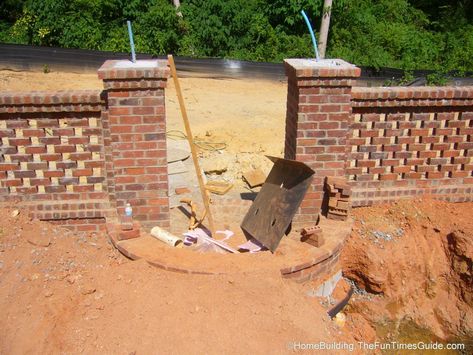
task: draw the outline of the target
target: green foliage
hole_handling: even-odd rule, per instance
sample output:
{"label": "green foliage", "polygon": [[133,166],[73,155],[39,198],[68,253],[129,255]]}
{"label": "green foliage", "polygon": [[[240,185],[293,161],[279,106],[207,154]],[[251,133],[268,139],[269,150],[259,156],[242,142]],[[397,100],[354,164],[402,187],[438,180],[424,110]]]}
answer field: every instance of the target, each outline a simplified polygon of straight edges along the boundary
{"label": "green foliage", "polygon": [[134,23],[134,27],[136,47],[137,51],[159,55],[163,55],[169,52],[176,52],[179,47],[180,28],[179,21],[173,6],[166,0],[150,1],[146,12],[141,14]]}
{"label": "green foliage", "polygon": [[409,71],[405,71],[403,76],[399,83],[400,86],[406,85],[410,83],[415,79],[414,75],[412,71],[408,70]]}
{"label": "green foliage", "polygon": [[409,6],[407,0],[362,0],[348,3],[343,7],[336,7],[332,15],[341,20],[338,26],[333,26],[329,46],[329,55],[342,57],[357,64],[378,67],[395,67],[410,70],[414,69],[427,68],[438,61],[440,51],[439,36],[424,29],[428,21],[423,13]]}
{"label": "green foliage", "polygon": [[[309,34],[300,13],[303,8],[310,18],[315,31],[319,28],[323,9],[323,0],[180,0],[182,17],[178,16],[171,0],[3,0],[0,4],[0,42],[119,51],[130,51],[125,20],[132,20],[137,51],[161,55],[168,53],[198,57],[223,57],[247,60],[280,62],[286,57],[313,57],[312,47]],[[473,0],[334,0],[328,46],[328,57],[339,57],[358,65],[401,68],[406,71],[405,81],[409,78],[408,74],[415,69],[433,69],[442,74],[455,69],[460,75],[473,70]],[[439,81],[440,76],[432,77],[432,82]]]}
{"label": "green foliage", "polygon": [[446,73],[438,71],[440,72],[435,72],[431,74],[427,75],[426,80],[427,78],[427,85],[432,86],[442,86],[446,85],[447,81]]}

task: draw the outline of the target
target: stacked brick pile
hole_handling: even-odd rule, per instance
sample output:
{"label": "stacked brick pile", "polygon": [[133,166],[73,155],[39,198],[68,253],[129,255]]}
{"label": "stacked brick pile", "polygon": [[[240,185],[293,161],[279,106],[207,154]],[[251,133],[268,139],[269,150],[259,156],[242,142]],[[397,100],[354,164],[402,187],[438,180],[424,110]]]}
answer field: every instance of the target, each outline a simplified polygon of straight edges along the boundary
{"label": "stacked brick pile", "polygon": [[351,187],[344,178],[340,178],[328,177],[326,181],[326,189],[329,195],[329,200],[327,218],[335,220],[339,220],[343,221],[347,219],[350,206]]}

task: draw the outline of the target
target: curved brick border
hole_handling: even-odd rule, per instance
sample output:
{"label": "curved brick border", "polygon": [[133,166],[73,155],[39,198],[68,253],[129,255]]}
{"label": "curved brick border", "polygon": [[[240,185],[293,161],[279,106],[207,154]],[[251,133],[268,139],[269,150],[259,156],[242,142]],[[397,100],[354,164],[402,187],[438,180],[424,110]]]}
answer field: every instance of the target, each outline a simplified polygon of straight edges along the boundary
{"label": "curved brick border", "polygon": [[[314,248],[307,245],[309,252],[304,255],[307,260],[299,260],[290,266],[285,266],[278,269],[277,265],[271,264],[267,272],[279,272],[283,278],[291,280],[300,283],[308,281],[322,281],[333,274],[340,269],[339,261],[339,257],[345,241],[351,230],[351,221],[345,222],[326,221],[330,241],[320,248]],[[250,272],[256,270],[262,271],[256,263],[252,265],[253,269],[239,270],[229,266],[234,264],[234,258],[228,265],[222,264],[220,270],[214,270],[216,266],[213,259],[205,259],[210,261],[208,265],[204,263],[200,263],[195,268],[188,265],[176,265],[175,260],[171,262],[162,257],[157,256],[141,255],[133,251],[133,247],[127,247],[134,241],[118,241],[114,235],[112,228],[107,223],[107,233],[113,245],[125,256],[133,260],[143,259],[153,266],[168,271],[186,274],[203,275],[218,275],[229,274],[233,272]],[[288,264],[286,260],[280,259],[280,265]],[[264,259],[257,259],[262,262],[261,266],[265,263]]]}
{"label": "curved brick border", "polygon": [[333,274],[334,271],[340,269],[338,263],[340,254],[346,239],[347,236],[334,245],[332,248],[321,251],[320,255],[306,262],[295,265],[291,267],[287,267],[280,270],[281,274],[283,278],[291,279],[299,283],[305,282],[311,280],[323,279],[325,276]]}

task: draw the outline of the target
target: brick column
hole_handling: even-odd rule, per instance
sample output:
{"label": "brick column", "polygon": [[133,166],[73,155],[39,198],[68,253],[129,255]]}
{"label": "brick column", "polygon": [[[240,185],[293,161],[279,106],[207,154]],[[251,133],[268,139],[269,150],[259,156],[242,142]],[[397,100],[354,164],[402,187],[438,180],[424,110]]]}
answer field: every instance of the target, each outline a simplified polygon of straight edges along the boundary
{"label": "brick column", "polygon": [[360,68],[338,59],[317,61],[310,59],[288,59],[284,61],[288,80],[288,89],[286,123],[285,158],[304,162],[315,171],[313,182],[294,220],[293,228],[297,228],[314,222],[322,207],[324,178],[328,176],[345,176],[346,142],[348,130],[348,122],[351,112],[351,93],[353,81],[360,75]]}
{"label": "brick column", "polygon": [[142,60],[135,63],[125,60],[109,60],[104,63],[98,72],[99,78],[103,80],[106,95],[107,109],[102,115],[103,124],[108,188],[111,201],[116,207],[119,215],[123,215],[126,202],[132,205],[134,218],[142,222],[143,226],[149,228],[156,225],[166,228],[170,227],[169,214],[165,109],[165,89],[169,72],[166,60]]}

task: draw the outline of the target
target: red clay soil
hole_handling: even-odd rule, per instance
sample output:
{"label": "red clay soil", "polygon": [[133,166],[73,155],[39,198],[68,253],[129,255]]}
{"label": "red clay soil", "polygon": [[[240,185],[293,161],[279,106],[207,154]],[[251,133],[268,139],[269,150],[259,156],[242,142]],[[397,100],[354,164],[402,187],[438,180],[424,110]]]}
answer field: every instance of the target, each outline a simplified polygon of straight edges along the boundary
{"label": "red clay soil", "polygon": [[[344,275],[355,281],[360,288],[367,291],[353,297],[350,303],[348,321],[349,328],[355,324],[357,329],[361,329],[363,323],[367,328],[365,335],[369,333],[374,336],[374,324],[399,324],[403,321],[410,321],[422,328],[428,329],[433,335],[442,339],[473,339],[473,203],[460,203],[456,204],[429,200],[421,201],[401,201],[387,205],[353,210],[355,225],[342,254]],[[352,329],[353,336],[357,338],[362,336]],[[393,328],[388,336],[396,337]]]}
{"label": "red clay soil", "polygon": [[173,273],[158,269],[142,261],[130,261],[117,252],[109,243],[105,235],[77,235],[44,222],[32,221],[22,212],[14,218],[9,210],[0,210],[0,308],[2,312],[0,319],[0,354],[57,353],[88,353],[141,354],[158,353],[200,353],[216,354],[229,353],[288,353],[287,343],[293,341],[305,342],[328,341],[354,341],[344,328],[340,329],[326,315],[327,311],[316,298],[306,297],[303,286],[277,276],[246,272],[229,275],[190,275]]}

